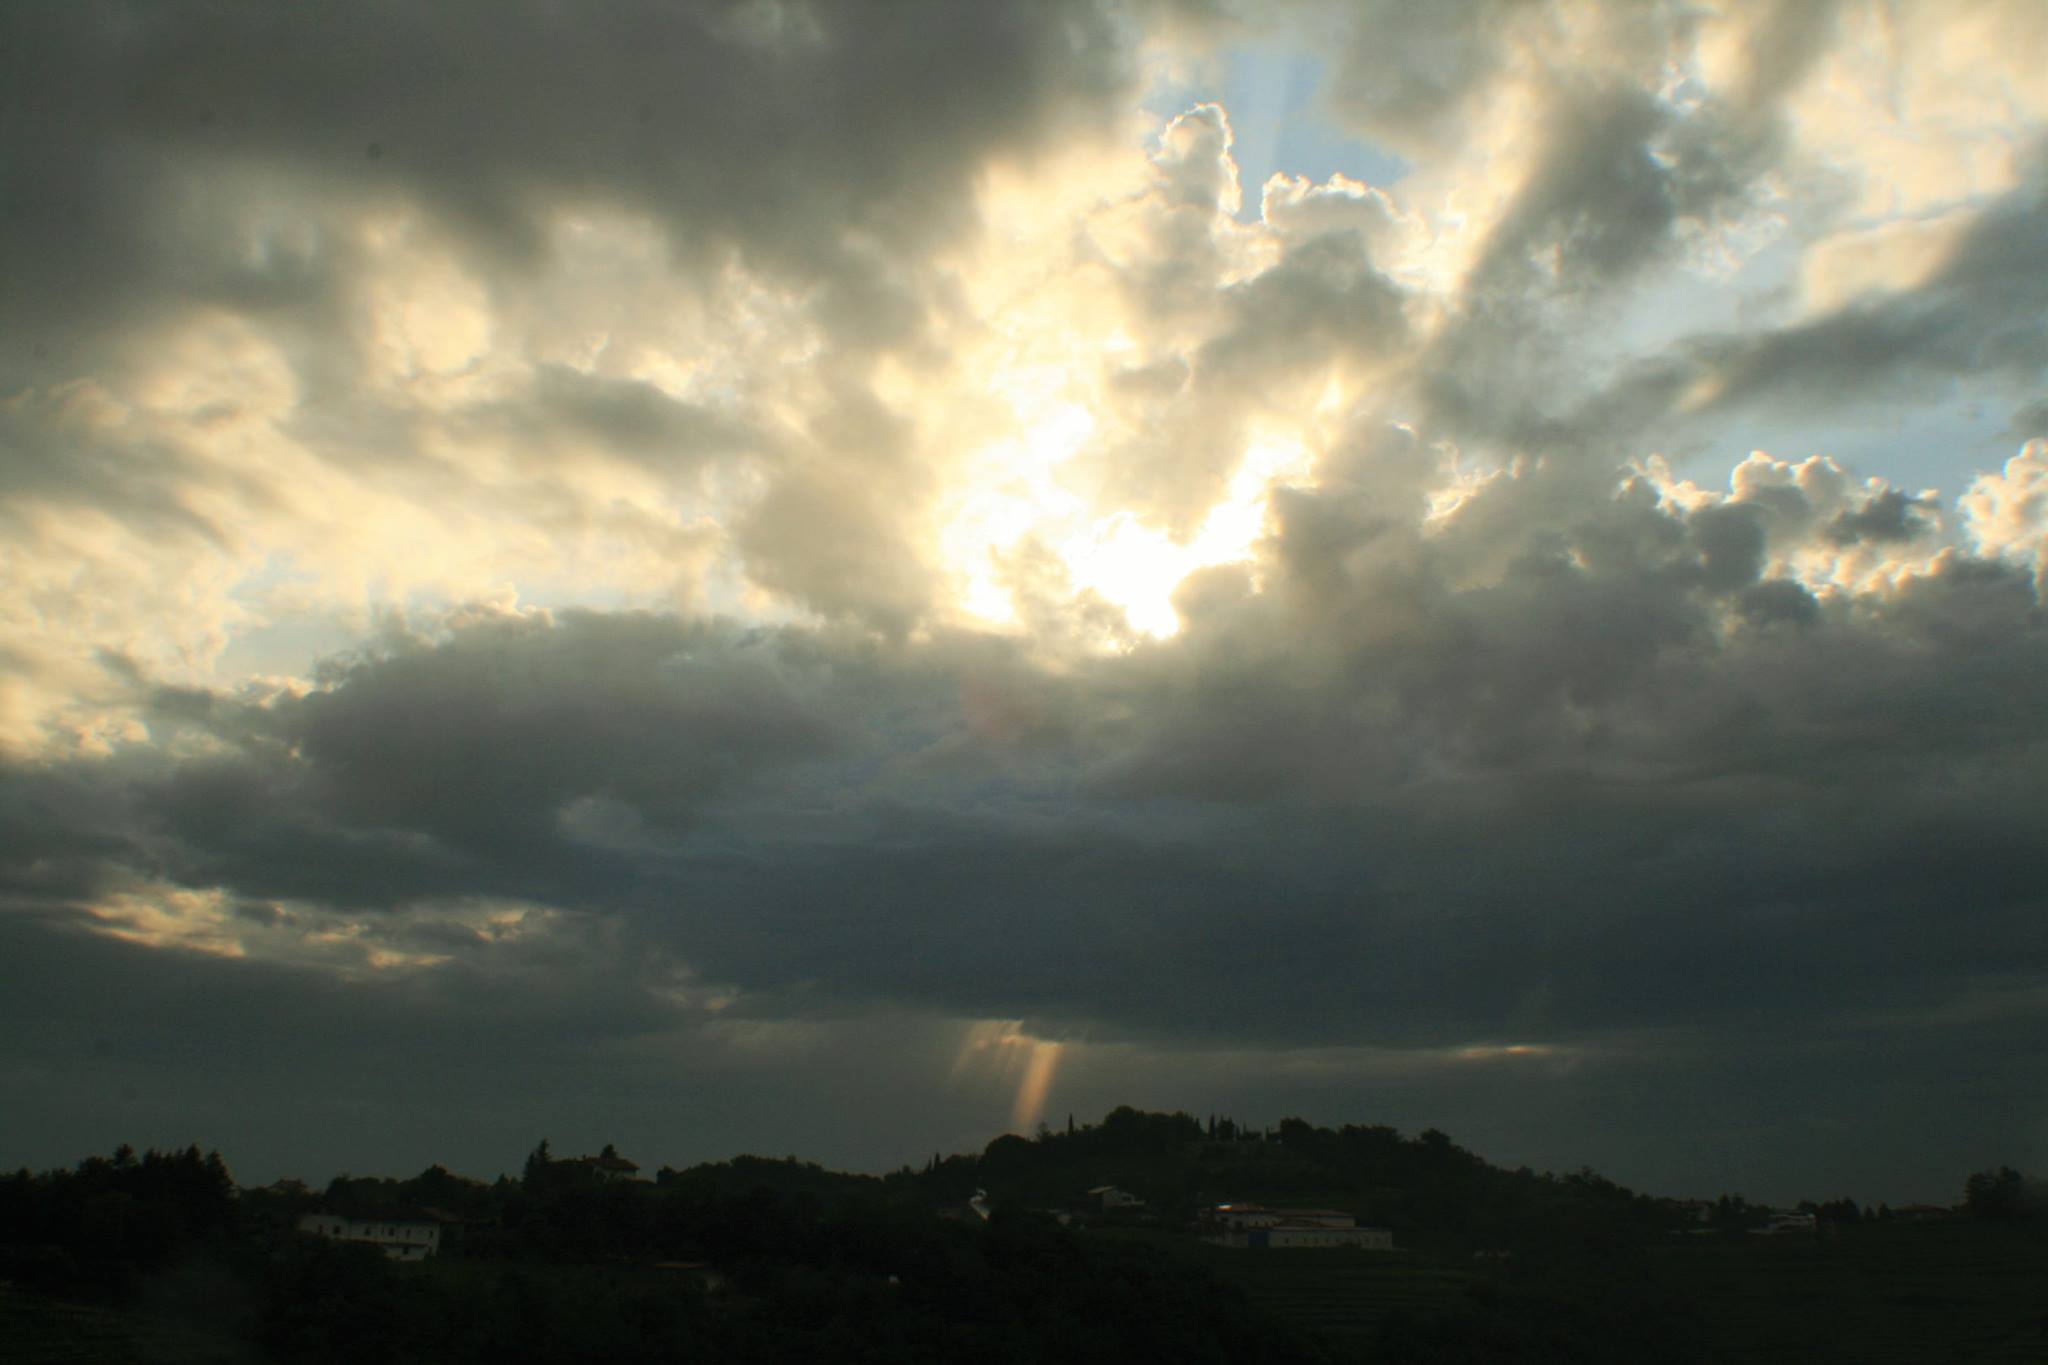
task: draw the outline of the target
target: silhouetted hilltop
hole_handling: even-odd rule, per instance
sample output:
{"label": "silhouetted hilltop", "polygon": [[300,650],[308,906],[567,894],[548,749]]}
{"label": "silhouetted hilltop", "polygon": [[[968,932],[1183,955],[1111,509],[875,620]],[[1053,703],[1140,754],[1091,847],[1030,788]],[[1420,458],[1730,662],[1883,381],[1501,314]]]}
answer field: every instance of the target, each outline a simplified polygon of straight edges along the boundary
{"label": "silhouetted hilltop", "polygon": [[1227,1118],[1202,1122],[1185,1113],[1161,1114],[1119,1107],[1098,1123],[1042,1132],[1034,1139],[999,1136],[977,1156],[937,1159],[918,1181],[941,1197],[960,1198],[980,1187],[998,1204],[1078,1209],[1087,1190],[1110,1184],[1136,1195],[1164,1225],[1185,1225],[1204,1207],[1229,1200],[1308,1204],[1354,1213],[1362,1223],[1390,1227],[1404,1247],[1512,1247],[1535,1240],[1554,1246],[1560,1239],[1614,1243],[1657,1234],[1677,1217],[1671,1202],[1636,1194],[1587,1170],[1561,1175],[1499,1169],[1433,1129],[1409,1138],[1384,1125],[1320,1128],[1290,1117],[1271,1129],[1246,1129]]}
{"label": "silhouetted hilltop", "polygon": [[[1496,1168],[1435,1130],[1408,1137],[1381,1125],[1322,1128],[1291,1118],[1270,1129],[1120,1107],[1104,1117],[869,1177],[753,1155],[652,1174],[620,1152],[557,1157],[542,1141],[517,1176],[477,1181],[435,1165],[408,1179],[338,1175],[319,1190],[297,1180],[237,1191],[219,1154],[120,1151],[61,1170],[0,1176],[0,1336],[18,1359],[384,1361],[1115,1361],[1623,1362],[2022,1359],[2043,1340],[2048,1244],[2039,1185],[2006,1168],[1969,1177],[1963,1206],[1868,1218],[1848,1199],[1770,1218],[1730,1196],[1709,1204],[1650,1198],[1583,1171],[1562,1176]],[[1226,1201],[1316,1207],[1394,1229],[1395,1249],[1249,1250],[1202,1243],[1189,1228],[1200,1211]],[[422,1223],[435,1232],[431,1256],[404,1264],[386,1254],[419,1254]]]}

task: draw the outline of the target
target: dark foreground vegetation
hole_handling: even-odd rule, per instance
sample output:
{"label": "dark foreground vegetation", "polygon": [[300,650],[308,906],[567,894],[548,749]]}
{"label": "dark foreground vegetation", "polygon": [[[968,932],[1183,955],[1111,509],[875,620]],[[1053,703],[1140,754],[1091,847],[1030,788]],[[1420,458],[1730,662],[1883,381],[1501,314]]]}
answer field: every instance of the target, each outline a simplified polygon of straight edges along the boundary
{"label": "dark foreground vegetation", "polygon": [[[1634,1194],[1587,1171],[1562,1176],[1496,1169],[1434,1131],[1409,1139],[1380,1126],[1321,1129],[1293,1120],[1268,1133],[1121,1108],[1097,1125],[995,1140],[981,1155],[942,1157],[879,1179],[748,1157],[630,1181],[537,1147],[520,1176],[485,1184],[434,1167],[408,1180],[336,1178],[319,1192],[294,1182],[238,1191],[218,1155],[120,1151],[61,1171],[0,1177],[0,1361],[551,1362],[555,1361],[1442,1362],[2048,1362],[2048,1226],[2038,1188],[2011,1170],[1972,1175],[1956,1217],[1865,1210],[1845,1199],[1815,1206],[1811,1232],[1758,1237],[1766,1215],[1732,1198],[1696,1206]],[[1187,1230],[1198,1209],[1226,1199],[1336,1208],[1395,1231],[1397,1250],[1251,1250],[1205,1245]],[[297,1219],[315,1211],[365,1218],[433,1218],[443,1233],[438,1255],[415,1264],[390,1261],[375,1247],[302,1235]],[[1144,1201],[1106,1213],[1083,1193],[1107,1184]]]}

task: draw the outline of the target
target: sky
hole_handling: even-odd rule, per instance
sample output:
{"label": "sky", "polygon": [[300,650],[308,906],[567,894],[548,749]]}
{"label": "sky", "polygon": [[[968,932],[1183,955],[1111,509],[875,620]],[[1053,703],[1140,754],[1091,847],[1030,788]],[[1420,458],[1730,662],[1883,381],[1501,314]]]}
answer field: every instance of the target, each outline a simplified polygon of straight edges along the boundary
{"label": "sky", "polygon": [[239,1179],[515,1170],[536,1142],[678,1166],[748,1151],[877,1172],[1118,1105],[1444,1131],[1496,1163],[1601,1173],[1660,1194],[1951,1202],[1973,1169],[2048,1166],[2048,837],[2048,8],[2028,0],[903,3],[80,3],[0,10],[0,1167],[61,1165],[120,1144],[219,1147]]}

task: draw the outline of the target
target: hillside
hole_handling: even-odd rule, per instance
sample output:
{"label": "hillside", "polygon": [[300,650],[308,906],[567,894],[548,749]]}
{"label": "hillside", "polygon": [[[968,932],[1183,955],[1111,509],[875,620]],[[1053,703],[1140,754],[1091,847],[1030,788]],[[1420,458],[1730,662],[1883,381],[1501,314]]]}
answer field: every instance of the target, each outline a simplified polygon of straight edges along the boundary
{"label": "hillside", "polygon": [[[623,1157],[557,1159],[542,1142],[517,1179],[471,1180],[436,1165],[409,1179],[337,1176],[319,1191],[295,1182],[238,1192],[218,1155],[121,1151],[68,1170],[0,1177],[0,1323],[13,1361],[138,1360],[434,1361],[859,1360],[1383,1362],[1387,1365],[1644,1362],[1949,1362],[2003,1365],[2048,1359],[2048,1236],[2034,1188],[2012,1171],[1971,1177],[1967,1218],[1876,1219],[1837,1199],[1799,1236],[1752,1236],[1762,1213],[1730,1197],[1707,1209],[1634,1193],[1586,1171],[1562,1175],[1496,1168],[1439,1133],[1286,1121],[1270,1131],[1121,1108],[1094,1124],[995,1139],[980,1153],[939,1156],[880,1178],[749,1156],[636,1178]],[[1198,1211],[1222,1201],[1327,1207],[1394,1230],[1395,1249],[1256,1249],[1205,1244],[1191,1228]],[[404,1265],[363,1244],[321,1241],[294,1230],[312,1210],[366,1220],[432,1219],[444,1234],[433,1259]],[[1142,1202],[1104,1210],[1104,1185]]]}

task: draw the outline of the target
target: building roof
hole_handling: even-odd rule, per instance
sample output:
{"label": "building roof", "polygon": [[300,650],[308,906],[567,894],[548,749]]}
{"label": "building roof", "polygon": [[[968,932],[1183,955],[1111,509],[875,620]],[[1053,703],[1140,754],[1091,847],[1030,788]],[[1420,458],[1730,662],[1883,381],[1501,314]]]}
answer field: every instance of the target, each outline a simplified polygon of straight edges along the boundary
{"label": "building roof", "polygon": [[630,1173],[638,1172],[641,1168],[637,1163],[615,1154],[592,1156],[587,1155],[569,1159],[564,1164],[592,1169]]}
{"label": "building roof", "polygon": [[406,1208],[397,1210],[350,1211],[335,1209],[326,1209],[302,1213],[299,1220],[337,1218],[353,1224],[417,1225],[437,1226],[452,1220],[440,1216],[433,1210]]}
{"label": "building roof", "polygon": [[1269,1214],[1282,1218],[1355,1217],[1350,1212],[1323,1208],[1274,1207],[1256,1203],[1225,1203],[1214,1206],[1217,1213],[1248,1213]]}

